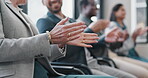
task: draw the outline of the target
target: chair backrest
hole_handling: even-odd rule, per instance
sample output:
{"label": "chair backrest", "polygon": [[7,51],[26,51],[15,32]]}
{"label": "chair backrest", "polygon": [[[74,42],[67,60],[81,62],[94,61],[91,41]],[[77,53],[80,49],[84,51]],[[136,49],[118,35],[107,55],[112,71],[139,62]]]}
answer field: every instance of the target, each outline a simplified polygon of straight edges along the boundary
{"label": "chair backrest", "polygon": [[[38,63],[39,61],[40,63],[48,72],[49,73],[51,74],[49,75],[56,76],[60,76],[64,75],[64,74],[56,72],[52,67],[50,61],[49,63],[48,57],[44,57],[44,58],[37,59]],[[44,61],[43,62],[43,60],[44,60]]]}

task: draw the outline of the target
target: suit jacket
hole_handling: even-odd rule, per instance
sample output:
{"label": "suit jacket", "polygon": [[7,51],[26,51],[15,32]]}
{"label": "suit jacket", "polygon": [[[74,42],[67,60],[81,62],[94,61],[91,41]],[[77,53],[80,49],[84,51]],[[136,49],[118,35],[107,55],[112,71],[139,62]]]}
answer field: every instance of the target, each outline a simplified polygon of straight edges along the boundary
{"label": "suit jacket", "polygon": [[[68,63],[81,63],[87,65],[86,57],[84,48],[82,47],[68,45],[67,48],[66,52],[67,50],[66,56],[55,61],[61,62]],[[61,19],[60,19],[56,16],[53,14],[49,12],[48,11],[47,15],[46,15],[42,18],[40,18],[37,22],[37,27],[40,33],[46,33],[44,32],[49,31],[53,29],[54,27]],[[68,21],[71,23],[76,21],[72,19],[71,19]]]}
{"label": "suit jacket", "polygon": [[[47,34],[43,34],[37,35],[38,33],[34,27],[32,21],[31,23],[29,19],[26,14],[21,13],[21,11],[17,10],[20,8],[14,8],[14,7],[9,0],[0,0],[0,78],[33,78],[34,70],[34,59],[36,58],[45,57],[49,57],[51,61],[52,60],[63,55],[63,54],[60,53],[57,46],[55,45],[50,45],[48,36]],[[53,52],[54,51],[56,52]]]}

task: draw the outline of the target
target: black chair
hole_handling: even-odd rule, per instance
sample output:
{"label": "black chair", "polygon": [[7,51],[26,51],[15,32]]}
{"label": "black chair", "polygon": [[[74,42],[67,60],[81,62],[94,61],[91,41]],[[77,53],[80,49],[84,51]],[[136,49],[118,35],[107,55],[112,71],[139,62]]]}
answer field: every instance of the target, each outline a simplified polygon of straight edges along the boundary
{"label": "black chair", "polygon": [[93,57],[93,58],[97,59],[98,63],[98,64],[102,65],[106,65],[112,67],[117,68],[117,67],[114,61],[108,57],[107,58],[108,52],[108,47],[107,49],[108,46],[103,45],[101,46],[97,44],[93,46],[96,46],[92,48],[88,48],[88,49]]}
{"label": "black chair", "polygon": [[92,75],[92,73],[87,66],[86,66],[82,64],[75,64],[71,63],[70,65],[70,63],[66,63],[54,62],[49,62],[47,57],[42,59],[41,58],[36,60],[41,63],[44,68],[47,69],[48,73],[48,75],[50,78],[54,78],[58,76],[67,75]]}
{"label": "black chair", "polygon": [[[107,57],[103,56],[105,57],[99,56],[103,54],[99,54],[101,53],[95,51],[96,50],[108,53],[108,49],[104,48],[99,49],[99,48],[95,49],[94,48],[94,52],[92,52],[90,50],[92,57],[93,55],[93,58],[97,59],[98,63],[98,64],[102,65],[106,65],[112,67],[117,68],[116,64],[115,63],[111,58]],[[107,53],[106,55],[108,55]]]}
{"label": "black chair", "polygon": [[[51,64],[55,70],[61,73],[66,74],[72,74],[70,75],[79,74],[88,75],[92,75],[92,73],[90,69],[85,65],[83,64],[69,63],[53,62]],[[60,68],[61,67],[63,68]]]}
{"label": "black chair", "polygon": [[112,59],[105,57],[99,57],[97,58],[96,58],[98,62],[98,64],[102,65],[106,65],[111,67],[118,68],[114,61]]}

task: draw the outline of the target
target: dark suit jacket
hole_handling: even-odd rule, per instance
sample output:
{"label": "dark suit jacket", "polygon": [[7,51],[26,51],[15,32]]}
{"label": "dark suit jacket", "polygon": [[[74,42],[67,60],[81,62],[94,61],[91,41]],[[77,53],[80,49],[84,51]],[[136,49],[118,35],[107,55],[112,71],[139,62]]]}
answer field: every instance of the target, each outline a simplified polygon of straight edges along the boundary
{"label": "dark suit jacket", "polygon": [[[68,45],[67,48],[67,52],[66,56],[58,60],[55,60],[59,62],[72,63],[82,63],[86,65],[87,65],[85,52],[83,47],[74,46]],[[40,33],[45,33],[47,31],[51,31],[58,22],[62,20],[60,19],[56,16],[55,15],[50,13],[49,11],[47,14],[47,15],[42,18],[40,18],[37,22],[37,27]],[[71,19],[68,21],[71,23],[76,21],[72,19]]]}

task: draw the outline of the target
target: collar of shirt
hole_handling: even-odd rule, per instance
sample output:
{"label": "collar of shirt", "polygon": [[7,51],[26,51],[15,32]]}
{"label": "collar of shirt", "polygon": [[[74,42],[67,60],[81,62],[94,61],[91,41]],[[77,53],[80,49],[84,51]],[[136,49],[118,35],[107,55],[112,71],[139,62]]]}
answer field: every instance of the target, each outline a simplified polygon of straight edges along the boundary
{"label": "collar of shirt", "polygon": [[[54,13],[55,16],[62,20],[63,19],[65,19],[59,15],[55,14]],[[70,23],[71,22],[67,21],[66,24]],[[66,17],[66,16],[65,15],[65,17]]]}

